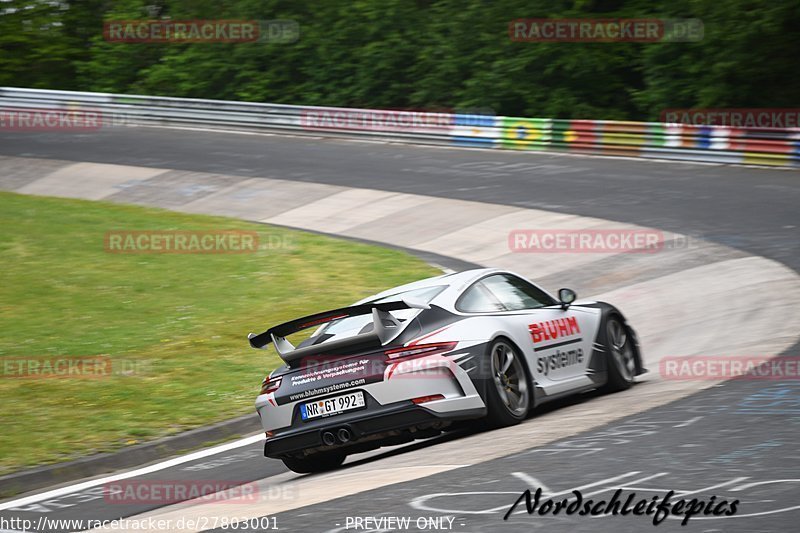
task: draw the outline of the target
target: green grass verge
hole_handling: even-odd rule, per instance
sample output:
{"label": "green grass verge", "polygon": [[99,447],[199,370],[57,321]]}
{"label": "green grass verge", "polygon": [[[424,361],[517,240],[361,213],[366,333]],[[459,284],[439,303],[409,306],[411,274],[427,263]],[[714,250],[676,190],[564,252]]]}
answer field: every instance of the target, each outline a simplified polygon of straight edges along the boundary
{"label": "green grass verge", "polygon": [[[247,346],[246,334],[297,317],[340,306],[389,287],[439,273],[424,262],[397,251],[322,236],[223,218],[191,215],[141,207],[0,193],[0,421],[0,473],[115,449],[250,412],[262,377],[280,361],[273,351],[254,351]],[[108,230],[217,230],[257,230],[260,242],[274,245],[246,254],[121,254],[105,252],[104,237]],[[108,377],[19,378],[20,359],[91,357],[100,355],[111,357],[113,373]]]}

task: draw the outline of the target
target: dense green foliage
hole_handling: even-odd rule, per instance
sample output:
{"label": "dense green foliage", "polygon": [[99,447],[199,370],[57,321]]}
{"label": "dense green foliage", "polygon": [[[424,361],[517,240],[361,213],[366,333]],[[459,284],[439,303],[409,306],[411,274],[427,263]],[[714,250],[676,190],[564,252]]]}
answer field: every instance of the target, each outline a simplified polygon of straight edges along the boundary
{"label": "dense green foliage", "polygon": [[[61,0],[0,0],[0,85],[216,98],[286,103],[394,108],[492,108],[497,114],[527,116],[653,119],[666,107],[789,107],[797,105],[800,75],[796,66],[800,51],[800,6],[796,0],[239,0]],[[508,22],[521,17],[618,17],[700,18],[705,25],[705,39],[692,43],[513,43],[508,36]],[[293,19],[299,23],[302,35],[296,43],[200,44],[133,44],[105,42],[102,33],[103,20],[153,18],[183,19],[200,18]]]}

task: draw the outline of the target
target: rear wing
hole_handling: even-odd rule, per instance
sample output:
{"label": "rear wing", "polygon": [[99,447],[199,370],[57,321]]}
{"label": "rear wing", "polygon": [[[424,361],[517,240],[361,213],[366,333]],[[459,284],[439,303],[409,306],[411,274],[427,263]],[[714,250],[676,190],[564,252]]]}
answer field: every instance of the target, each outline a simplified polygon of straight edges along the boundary
{"label": "rear wing", "polygon": [[[249,333],[248,338],[252,348],[263,349],[272,342],[283,361],[290,362],[312,354],[317,354],[322,350],[329,351],[357,345],[373,343],[379,346],[387,344],[397,337],[411,321],[402,323],[389,313],[389,311],[414,308],[419,309],[431,309],[427,303],[409,299],[377,303],[367,303],[323,312],[301,318],[275,326],[260,334]],[[344,338],[298,348],[284,338],[291,334],[343,318],[372,314],[373,326],[371,331]]]}

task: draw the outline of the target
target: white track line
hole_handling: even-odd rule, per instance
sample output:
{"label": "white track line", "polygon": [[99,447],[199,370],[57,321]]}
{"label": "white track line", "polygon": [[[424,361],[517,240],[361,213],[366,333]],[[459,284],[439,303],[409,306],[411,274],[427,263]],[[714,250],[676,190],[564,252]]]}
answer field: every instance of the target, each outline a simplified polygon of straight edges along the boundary
{"label": "white track line", "polygon": [[264,433],[240,439],[223,445],[210,448],[134,470],[84,482],[25,497],[0,504],[0,510],[24,506],[44,500],[55,498],[107,483],[144,475],[174,466],[234,449],[265,440]]}

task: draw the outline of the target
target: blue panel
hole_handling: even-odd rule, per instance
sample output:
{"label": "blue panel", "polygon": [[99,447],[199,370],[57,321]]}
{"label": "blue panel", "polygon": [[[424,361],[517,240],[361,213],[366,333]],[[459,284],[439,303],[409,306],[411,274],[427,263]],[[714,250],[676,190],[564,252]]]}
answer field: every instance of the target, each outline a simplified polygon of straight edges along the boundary
{"label": "blue panel", "polygon": [[698,137],[696,143],[696,148],[708,149],[711,145],[711,136],[714,130],[708,127],[700,127],[697,132]]}
{"label": "blue panel", "polygon": [[492,127],[495,126],[497,117],[493,115],[469,114],[455,114],[455,125],[458,126]]}

